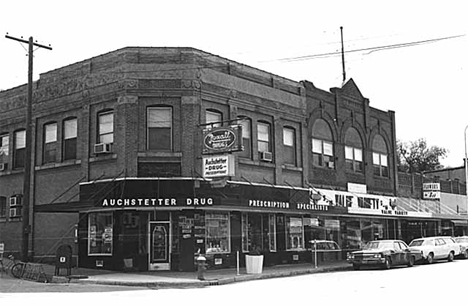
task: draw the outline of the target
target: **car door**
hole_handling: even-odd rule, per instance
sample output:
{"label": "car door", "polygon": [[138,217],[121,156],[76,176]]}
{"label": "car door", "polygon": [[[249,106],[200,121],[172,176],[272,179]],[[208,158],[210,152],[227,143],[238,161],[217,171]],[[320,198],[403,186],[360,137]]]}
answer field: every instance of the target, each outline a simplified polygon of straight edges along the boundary
{"label": "car door", "polygon": [[436,238],[435,241],[435,249],[434,254],[436,259],[439,259],[447,257],[448,252],[447,250],[447,246],[444,240],[440,238]]}
{"label": "car door", "polygon": [[400,246],[402,250],[402,258],[401,256],[402,262],[400,263],[404,264],[406,264],[408,263],[410,259],[411,253],[408,246],[402,241],[399,241]]}
{"label": "car door", "polygon": [[402,251],[400,244],[397,242],[399,241],[394,241],[393,244],[393,250],[394,252],[392,254],[392,262],[396,265],[402,264],[402,263],[404,259],[403,256],[404,258],[403,249]]}

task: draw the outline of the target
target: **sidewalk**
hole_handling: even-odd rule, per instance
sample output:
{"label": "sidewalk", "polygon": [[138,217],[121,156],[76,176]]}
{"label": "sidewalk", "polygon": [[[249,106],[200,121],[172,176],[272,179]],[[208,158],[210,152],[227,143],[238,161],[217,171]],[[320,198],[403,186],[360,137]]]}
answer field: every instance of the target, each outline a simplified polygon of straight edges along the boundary
{"label": "sidewalk", "polygon": [[[245,268],[241,268],[238,274],[237,269],[227,269],[209,270],[205,271],[205,280],[198,280],[197,276],[197,272],[181,272],[167,271],[145,272],[119,272],[103,270],[78,268],[72,269],[72,275],[69,277],[61,276],[52,278],[52,282],[90,283],[95,284],[148,287],[167,288],[176,288],[199,287],[228,284],[230,283],[262,279],[317,273],[350,270],[350,265],[345,261],[329,262],[320,263],[316,269],[311,263],[282,265],[270,267],[264,267],[262,274],[247,274]],[[44,269],[48,275],[53,275],[55,267],[51,266],[45,266]],[[62,268],[61,274],[65,273]]]}

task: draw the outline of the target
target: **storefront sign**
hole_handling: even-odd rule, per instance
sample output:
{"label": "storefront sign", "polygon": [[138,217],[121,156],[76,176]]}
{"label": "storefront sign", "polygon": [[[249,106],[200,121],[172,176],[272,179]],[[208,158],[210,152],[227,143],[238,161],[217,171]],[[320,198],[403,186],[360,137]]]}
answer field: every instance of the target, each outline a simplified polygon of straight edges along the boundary
{"label": "storefront sign", "polygon": [[143,207],[174,206],[209,206],[213,205],[213,198],[188,198],[184,199],[170,198],[147,198],[143,199],[141,198],[137,199],[133,198],[131,199],[104,199],[102,203],[102,207]]}
{"label": "storefront sign", "polygon": [[432,217],[432,213],[420,212],[410,211],[396,210],[374,209],[370,209],[355,207],[351,207],[347,209],[349,213],[358,214],[375,215],[388,216],[396,216],[417,217],[428,218]]}
{"label": "storefront sign", "polygon": [[263,208],[277,209],[288,210],[311,211],[327,211],[330,209],[330,205],[325,205],[310,203],[294,203],[278,201],[260,200],[248,200],[248,207]]}
{"label": "storefront sign", "polygon": [[347,186],[348,192],[355,193],[359,193],[366,194],[367,192],[367,186],[363,184],[351,183],[347,183]]}
{"label": "storefront sign", "polygon": [[203,157],[203,177],[212,177],[235,176],[235,161],[233,155],[225,154],[227,155],[218,155],[207,157]]}
{"label": "storefront sign", "polygon": [[423,199],[435,200],[440,199],[440,183],[423,183]]}
{"label": "storefront sign", "polygon": [[235,126],[227,127],[220,127],[211,129],[207,129],[203,130],[203,154],[212,154],[239,151],[243,150],[240,141],[242,138],[242,129],[240,125]]}

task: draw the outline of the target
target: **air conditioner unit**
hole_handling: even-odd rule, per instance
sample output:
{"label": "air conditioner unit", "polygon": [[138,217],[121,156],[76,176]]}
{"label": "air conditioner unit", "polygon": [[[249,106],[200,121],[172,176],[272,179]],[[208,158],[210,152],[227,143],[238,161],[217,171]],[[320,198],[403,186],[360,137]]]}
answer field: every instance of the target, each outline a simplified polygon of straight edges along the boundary
{"label": "air conditioner unit", "polygon": [[9,164],[6,163],[0,163],[0,171],[5,171],[7,169],[7,165]]}
{"label": "air conditioner unit", "polygon": [[10,197],[10,207],[17,206],[21,205],[22,204],[21,197],[22,196],[16,195]]}
{"label": "air conditioner unit", "polygon": [[260,158],[262,161],[266,161],[271,162],[273,157],[272,152],[261,152],[261,154]]}
{"label": "air conditioner unit", "polygon": [[330,162],[326,162],[326,166],[331,169],[335,168],[334,167],[334,162],[332,161],[328,161]]}
{"label": "air conditioner unit", "polygon": [[112,144],[110,143],[98,143],[100,144],[95,144],[94,149],[94,153],[97,154],[106,153],[110,153],[112,150]]}
{"label": "air conditioner unit", "polygon": [[12,218],[20,217],[22,216],[22,212],[21,208],[10,208],[9,213],[9,217]]}

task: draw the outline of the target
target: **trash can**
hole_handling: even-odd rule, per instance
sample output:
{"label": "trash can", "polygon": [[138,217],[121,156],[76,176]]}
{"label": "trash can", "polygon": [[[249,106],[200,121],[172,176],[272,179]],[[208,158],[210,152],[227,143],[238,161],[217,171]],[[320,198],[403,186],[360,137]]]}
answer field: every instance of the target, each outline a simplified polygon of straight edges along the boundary
{"label": "trash can", "polygon": [[55,269],[55,276],[59,276],[60,274],[60,269],[62,268],[66,269],[67,276],[71,276],[72,255],[72,247],[69,245],[62,245],[60,246],[59,246],[56,252]]}

